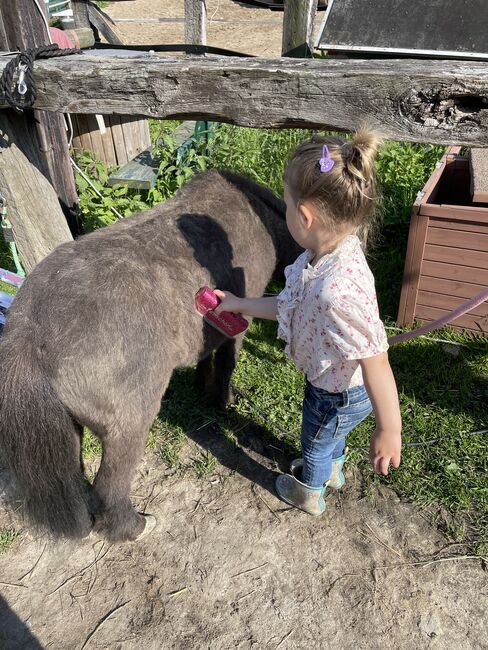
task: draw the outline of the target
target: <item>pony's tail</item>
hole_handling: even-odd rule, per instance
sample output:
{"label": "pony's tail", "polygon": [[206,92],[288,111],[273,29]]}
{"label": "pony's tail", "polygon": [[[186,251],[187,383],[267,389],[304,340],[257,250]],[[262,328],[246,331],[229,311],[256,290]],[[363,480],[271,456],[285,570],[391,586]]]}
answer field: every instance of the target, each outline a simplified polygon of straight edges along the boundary
{"label": "pony's tail", "polygon": [[88,508],[88,492],[81,468],[80,451],[80,438],[74,422],[58,398],[41,368],[31,345],[18,342],[5,335],[0,340],[0,464],[12,472],[14,480],[14,493],[22,499],[27,519],[36,527],[57,536],[76,538],[85,536],[91,528],[91,518]]}

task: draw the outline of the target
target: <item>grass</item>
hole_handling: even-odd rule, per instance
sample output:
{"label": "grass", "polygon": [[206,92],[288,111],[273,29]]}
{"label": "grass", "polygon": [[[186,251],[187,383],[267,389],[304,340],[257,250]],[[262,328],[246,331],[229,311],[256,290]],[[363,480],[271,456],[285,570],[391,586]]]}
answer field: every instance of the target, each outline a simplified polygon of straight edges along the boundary
{"label": "grass", "polygon": [[19,532],[13,529],[9,529],[0,531],[0,555],[8,551],[8,550],[19,536],[21,536]]}
{"label": "grass", "polygon": [[217,466],[217,460],[210,451],[200,453],[202,455],[193,461],[193,470],[198,478],[204,478],[214,473]]}
{"label": "grass", "polygon": [[[373,475],[364,451],[352,449],[348,462],[359,466],[363,469],[365,495],[379,483],[390,485],[401,496],[427,510],[453,541],[466,543],[470,550],[485,556],[488,552],[488,528],[487,435],[469,436],[469,432],[488,428],[488,338],[472,338],[447,329],[435,334],[463,344],[457,356],[450,354],[443,345],[422,338],[391,348],[390,358],[398,385],[406,444],[437,439],[434,445],[405,447],[401,467],[385,478]],[[303,379],[283,353],[282,343],[276,339],[276,324],[263,321],[253,323],[247,334],[233,381],[236,387],[247,396],[224,414],[208,408],[194,393],[192,368],[175,372],[165,397],[163,407],[150,432],[148,443],[167,463],[181,469],[188,467],[183,451],[188,435],[195,436],[197,431],[218,432],[231,448],[239,442],[244,443],[250,429],[266,443],[283,449],[292,456],[299,453],[300,414]],[[79,185],[85,214],[91,213],[90,229],[114,220],[107,207],[113,204],[127,212],[151,205],[172,195],[180,185],[203,167],[226,167],[245,174],[281,193],[283,170],[291,150],[309,134],[305,131],[294,130],[262,131],[223,125],[212,140],[207,153],[199,147],[176,167],[169,126],[157,121],[151,125],[152,136],[162,155],[160,179],[151,193],[117,192],[117,188],[104,188],[104,200],[96,199],[85,186]],[[393,325],[397,314],[412,202],[432,171],[442,152],[441,147],[388,142],[378,156],[378,172],[383,194],[381,205],[382,226],[377,244],[369,253],[369,261],[376,279],[381,316],[387,325]],[[224,462],[214,447],[190,463],[196,476],[206,476],[214,471],[217,462]],[[351,434],[348,440],[349,447],[367,446],[374,423],[371,416]],[[93,436],[86,436],[84,446],[85,455],[99,454],[99,444]],[[87,161],[103,188],[104,170]],[[0,264],[9,265],[8,253],[0,246]],[[276,293],[282,286],[274,283],[269,289]]]}

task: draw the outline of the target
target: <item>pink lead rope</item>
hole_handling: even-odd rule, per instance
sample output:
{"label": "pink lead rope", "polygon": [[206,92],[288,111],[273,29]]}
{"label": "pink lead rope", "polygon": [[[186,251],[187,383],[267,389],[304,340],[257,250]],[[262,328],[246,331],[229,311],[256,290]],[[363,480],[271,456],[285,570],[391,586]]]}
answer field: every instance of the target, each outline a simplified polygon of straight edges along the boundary
{"label": "pink lead rope", "polygon": [[389,345],[393,345],[404,342],[411,339],[441,327],[447,324],[471,310],[488,299],[488,288],[486,288],[468,301],[464,303],[457,308],[446,315],[419,328],[410,332],[404,333],[388,338]]}

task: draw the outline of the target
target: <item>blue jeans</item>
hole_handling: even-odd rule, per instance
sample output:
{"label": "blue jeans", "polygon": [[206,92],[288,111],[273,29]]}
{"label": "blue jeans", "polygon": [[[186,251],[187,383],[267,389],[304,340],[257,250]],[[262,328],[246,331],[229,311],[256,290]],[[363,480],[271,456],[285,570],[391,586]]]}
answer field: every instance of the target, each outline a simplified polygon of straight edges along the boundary
{"label": "blue jeans", "polygon": [[300,481],[311,487],[321,487],[329,479],[331,472],[332,459],[339,458],[344,452],[347,434],[371,413],[372,407],[368,395],[364,386],[359,386],[348,389],[341,393],[330,393],[314,386],[307,381],[303,400],[301,444],[304,463]]}

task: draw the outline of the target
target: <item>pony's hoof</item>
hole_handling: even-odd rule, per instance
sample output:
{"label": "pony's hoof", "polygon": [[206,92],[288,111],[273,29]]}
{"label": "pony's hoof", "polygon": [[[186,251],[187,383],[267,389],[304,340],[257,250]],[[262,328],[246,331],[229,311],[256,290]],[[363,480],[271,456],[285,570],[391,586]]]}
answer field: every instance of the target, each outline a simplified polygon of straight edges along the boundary
{"label": "pony's hoof", "polygon": [[145,520],[145,526],[143,530],[133,541],[139,541],[150,534],[155,528],[158,523],[156,517],[150,514],[143,514],[141,513]]}

